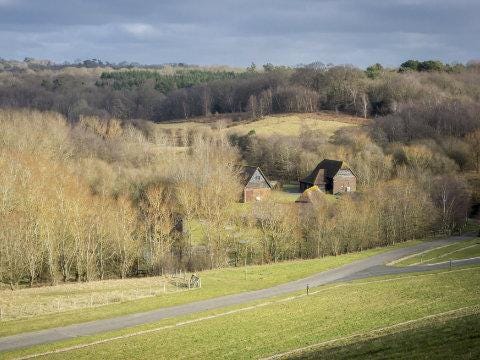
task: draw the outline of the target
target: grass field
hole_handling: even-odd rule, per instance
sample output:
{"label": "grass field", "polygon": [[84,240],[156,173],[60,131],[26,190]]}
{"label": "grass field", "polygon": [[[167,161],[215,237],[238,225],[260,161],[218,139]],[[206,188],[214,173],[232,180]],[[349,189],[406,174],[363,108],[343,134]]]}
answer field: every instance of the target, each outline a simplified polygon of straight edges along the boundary
{"label": "grass field", "polygon": [[[249,266],[247,280],[244,279],[244,267],[228,268],[206,271],[199,273],[202,280],[202,288],[188,291],[171,292],[166,294],[162,292],[164,279],[156,277],[126,280],[114,280],[103,282],[94,282],[90,284],[70,284],[41,288],[14,290],[0,290],[0,304],[19,315],[23,315],[26,307],[30,308],[30,313],[38,314],[27,318],[9,320],[0,322],[0,337],[22,332],[55,327],[156,309],[162,307],[177,305],[224,295],[270,287],[282,283],[298,279],[392,249],[393,247],[387,247],[320,259],[292,261],[267,265]],[[157,296],[150,296],[128,301],[126,297],[119,297],[117,301],[108,305],[91,307],[86,306],[80,307],[81,299],[86,299],[88,305],[91,293],[97,298],[113,291],[117,294],[128,289],[132,291],[155,291]],[[75,301],[77,305],[74,309],[56,308],[57,299],[66,299],[71,303]],[[406,243],[396,245],[395,247],[409,246],[419,242],[411,241]],[[54,310],[49,313],[46,309]]]}
{"label": "grass field", "polygon": [[316,130],[320,131],[329,137],[338,130],[346,127],[357,126],[359,119],[354,117],[343,115],[337,115],[329,113],[321,113],[319,114],[295,114],[268,116],[259,120],[252,122],[229,127],[228,131],[243,135],[253,130],[258,135],[263,136],[276,134],[279,135],[285,135],[298,136],[303,129],[307,128],[311,130]]}
{"label": "grass field", "polygon": [[394,264],[397,266],[404,266],[422,264],[432,264],[451,260],[471,258],[480,256],[480,238],[470,240],[446,246],[432,250],[410,257],[408,257]]}
{"label": "grass field", "polygon": [[433,320],[422,322],[413,326],[402,328],[391,334],[374,337],[361,336],[345,343],[313,350],[307,350],[294,355],[288,354],[288,359],[349,359],[353,358],[360,359],[398,359],[402,358],[417,359],[430,359],[434,358],[447,359],[480,359],[480,347],[475,342],[480,342],[480,313],[455,318],[443,317]]}
{"label": "grass field", "polygon": [[[303,128],[307,128],[311,130],[318,130],[322,132],[327,136],[332,136],[337,129],[365,124],[367,120],[360,118],[347,115],[331,113],[332,112],[320,112],[322,113],[271,115],[254,121],[233,123],[228,126],[225,131],[242,135],[246,134],[252,130],[258,135],[263,136],[276,134],[283,135],[298,136]],[[214,126],[214,123],[207,123],[200,121],[203,119],[196,119],[195,121],[183,122],[161,123],[155,125],[156,129],[161,131],[166,130],[174,134],[178,132],[184,132],[190,130]]]}
{"label": "grass field", "polygon": [[[444,346],[452,345],[452,351],[461,346],[463,350],[475,354],[479,353],[478,330],[478,315],[480,311],[480,266],[455,270],[354,282],[320,287],[307,296],[301,293],[238,307],[207,312],[95,336],[90,336],[3,354],[7,358],[62,349],[62,353],[47,353],[49,359],[73,358],[78,359],[105,358],[113,359],[136,358],[148,359],[171,358],[193,358],[200,359],[223,358],[247,359],[265,357],[311,346],[318,351],[318,345],[327,342],[337,345],[346,339],[358,340],[368,338],[373,332],[383,350],[395,352],[402,349],[396,344],[397,349],[385,345],[401,337],[405,343],[412,343],[413,331],[422,334],[415,338],[417,349],[426,348],[443,340]],[[359,358],[370,358],[371,343],[351,345],[347,342],[338,351],[345,349],[351,353],[359,347],[364,346],[365,355]],[[433,339],[427,334],[437,327],[449,336]],[[442,326],[455,317],[461,319],[454,325]],[[450,330],[450,326],[457,326],[457,331]],[[413,358],[402,352],[403,357]],[[474,333],[467,330],[476,327]],[[309,353],[302,351],[302,356]]]}

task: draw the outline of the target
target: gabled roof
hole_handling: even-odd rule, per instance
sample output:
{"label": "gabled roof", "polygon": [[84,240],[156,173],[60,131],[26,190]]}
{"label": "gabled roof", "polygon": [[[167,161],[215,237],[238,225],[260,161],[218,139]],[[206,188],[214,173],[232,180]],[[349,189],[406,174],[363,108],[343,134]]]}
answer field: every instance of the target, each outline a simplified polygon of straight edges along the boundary
{"label": "gabled roof", "polygon": [[246,186],[249,182],[256,171],[258,170],[259,172],[262,176],[267,184],[270,188],[272,187],[270,183],[267,178],[259,167],[249,166],[243,166],[241,165],[237,167],[240,173],[240,177],[242,184],[242,185]]}
{"label": "gabled roof", "polygon": [[[312,184],[317,184],[324,183],[326,178],[332,178],[342,169],[349,170],[344,162],[335,160],[325,159],[320,162],[312,172],[305,178],[299,181],[302,182]],[[323,179],[321,174],[322,172],[323,169]]]}
{"label": "gabled roof", "polygon": [[347,168],[343,168],[339,170],[335,176],[338,177],[349,177],[354,176],[353,172],[349,169]]}

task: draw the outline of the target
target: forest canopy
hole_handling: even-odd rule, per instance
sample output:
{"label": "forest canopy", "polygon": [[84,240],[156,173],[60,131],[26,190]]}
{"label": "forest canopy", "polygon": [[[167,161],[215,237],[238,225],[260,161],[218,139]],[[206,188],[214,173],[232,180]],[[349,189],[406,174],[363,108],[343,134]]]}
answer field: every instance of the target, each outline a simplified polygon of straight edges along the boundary
{"label": "forest canopy", "polygon": [[78,120],[81,115],[107,118],[114,117],[122,119],[144,119],[158,122],[175,119],[184,119],[215,114],[225,114],[238,118],[238,113],[254,119],[269,114],[288,112],[311,112],[323,110],[331,110],[366,117],[396,113],[400,104],[420,101],[467,100],[479,103],[480,64],[473,62],[466,64],[446,64],[436,61],[408,60],[398,68],[385,68],[380,64],[375,64],[364,70],[348,65],[327,65],[316,63],[295,67],[275,66],[267,63],[262,67],[252,66],[246,69],[237,69],[225,67],[204,68],[178,64],[148,68],[128,66],[123,68],[118,64],[107,64],[95,59],[96,67],[89,63],[60,66],[39,63],[27,58],[25,62],[0,61],[0,106],[19,108],[25,107],[59,112],[72,121]]}
{"label": "forest canopy", "polygon": [[[316,64],[294,68],[266,64],[261,70],[252,65],[248,69],[169,67],[149,69],[78,66],[55,69],[50,66],[15,68],[3,66],[0,77],[0,281],[13,287],[22,284],[51,283],[134,276],[143,268],[148,274],[160,274],[180,269],[192,271],[234,265],[242,258],[252,264],[335,255],[413,239],[461,232],[480,205],[480,65],[473,63],[452,70],[448,67],[426,69],[410,63],[412,70],[386,69],[378,63],[365,71],[351,66],[327,66]],[[248,206],[239,205],[242,189],[237,164],[259,165],[269,179],[288,184],[304,177],[324,158],[344,160],[357,177],[358,192],[339,196],[321,194],[316,205],[306,211],[293,202],[279,201],[276,197]],[[331,136],[303,125],[298,135],[230,133],[221,119],[253,121],[274,113],[319,113],[350,113],[357,125],[340,128]],[[153,122],[190,119],[197,116],[206,123],[173,131]],[[247,237],[250,241],[248,250],[240,243]]]}

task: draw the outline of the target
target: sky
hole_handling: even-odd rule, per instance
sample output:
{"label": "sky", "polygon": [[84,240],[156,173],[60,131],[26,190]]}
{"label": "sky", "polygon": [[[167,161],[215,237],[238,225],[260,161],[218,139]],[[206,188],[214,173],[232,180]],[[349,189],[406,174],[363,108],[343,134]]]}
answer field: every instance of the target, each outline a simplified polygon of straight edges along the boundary
{"label": "sky", "polygon": [[61,62],[96,58],[112,62],[138,62],[143,64],[182,63],[205,65],[247,66],[253,62],[257,64],[294,65],[319,61],[324,63],[347,64],[363,67],[379,62],[387,66],[396,66],[408,59],[434,59],[446,62],[463,62],[480,59],[480,0],[236,0],[0,0],[0,58],[21,60],[30,57]]}

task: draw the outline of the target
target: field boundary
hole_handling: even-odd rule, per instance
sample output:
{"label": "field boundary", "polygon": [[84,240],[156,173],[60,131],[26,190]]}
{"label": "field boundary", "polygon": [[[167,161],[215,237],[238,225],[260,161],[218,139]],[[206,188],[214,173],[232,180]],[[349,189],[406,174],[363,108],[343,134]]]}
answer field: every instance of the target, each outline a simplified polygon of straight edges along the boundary
{"label": "field boundary", "polygon": [[[184,321],[169,325],[139,331],[113,337],[71,346],[57,349],[40,353],[37,353],[15,358],[15,360],[25,360],[54,354],[67,352],[115,341],[175,328],[199,322],[226,316],[255,309],[276,303],[280,303],[294,300],[308,296],[312,296],[318,294],[340,287],[364,285],[375,283],[394,281],[416,277],[434,276],[446,273],[448,273],[477,270],[479,269],[476,267],[467,268],[437,272],[426,274],[403,276],[386,279],[358,282],[352,282],[342,283],[313,291],[284,298],[265,302],[216,314],[206,316],[194,319]],[[371,331],[376,332],[391,328],[434,317],[473,308],[480,313],[480,304],[476,305],[470,306],[448,311],[443,313],[435,314],[418,319],[411,320],[379,329]],[[318,344],[324,344],[347,339],[363,335],[363,333],[331,340],[310,346],[302,349],[308,349],[314,346],[321,346]],[[283,356],[287,353],[283,353],[275,356]],[[276,359],[276,357],[265,358],[268,359]]]}

